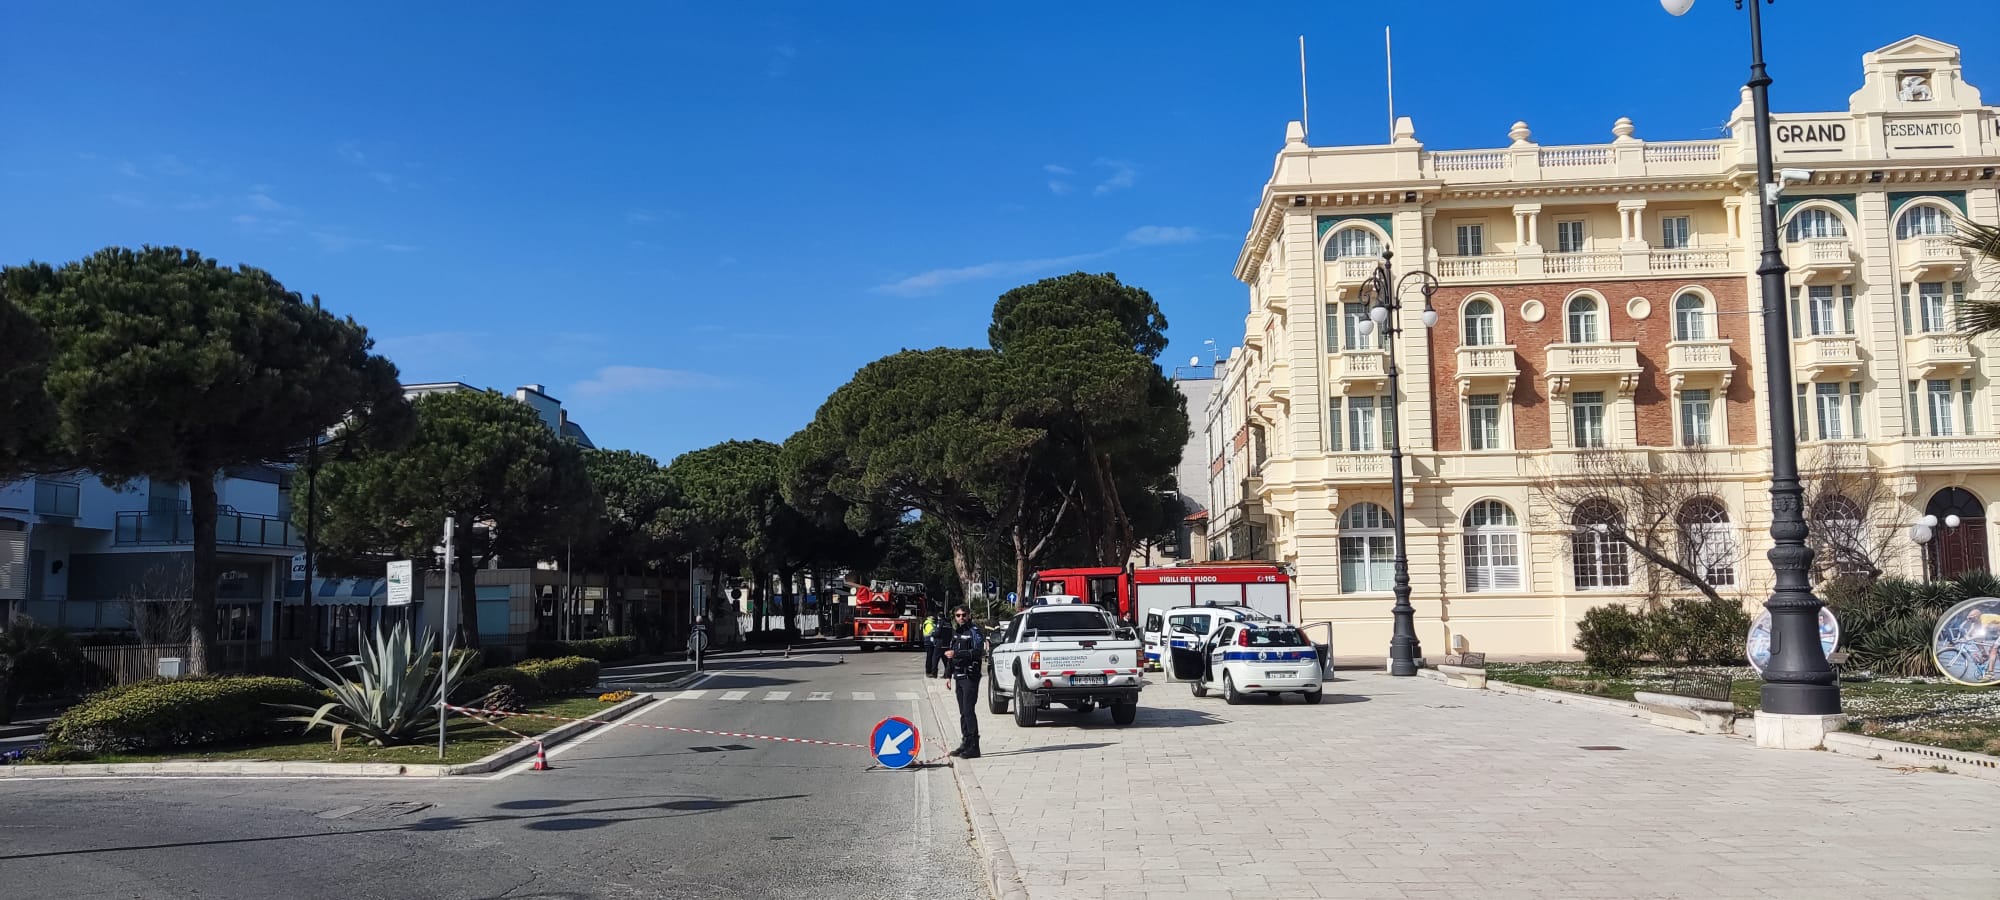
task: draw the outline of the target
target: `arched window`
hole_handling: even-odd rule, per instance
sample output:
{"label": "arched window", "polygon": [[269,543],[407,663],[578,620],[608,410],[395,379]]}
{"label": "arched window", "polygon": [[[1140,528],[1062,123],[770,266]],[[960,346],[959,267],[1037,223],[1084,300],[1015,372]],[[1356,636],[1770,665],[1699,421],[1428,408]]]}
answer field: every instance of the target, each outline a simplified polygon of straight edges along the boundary
{"label": "arched window", "polygon": [[1726,510],[1720,502],[1711,497],[1698,497],[1685,502],[1675,517],[1680,534],[1680,562],[1712,588],[1736,585],[1740,550]]}
{"label": "arched window", "polygon": [[1814,207],[1799,211],[1788,223],[1786,229],[1786,239],[1787,243],[1810,239],[1833,238],[1843,238],[1847,236],[1843,221],[1831,210]]}
{"label": "arched window", "polygon": [[1622,529],[1622,517],[1615,505],[1603,499],[1593,499],[1580,504],[1573,513],[1571,547],[1575,587],[1580,590],[1611,589],[1628,587],[1630,583],[1629,558],[1627,545],[1612,535]]}
{"label": "arched window", "polygon": [[1945,211],[1935,206],[1927,205],[1915,205],[1904,211],[1898,220],[1896,228],[1896,238],[1900,240],[1920,236],[1948,235],[1954,231],[1950,218]]}
{"label": "arched window", "polygon": [[1473,505],[1464,516],[1463,552],[1467,592],[1519,590],[1522,582],[1519,527],[1517,517],[1507,505],[1496,500],[1485,500]]}
{"label": "arched window", "polygon": [[1568,339],[1570,343],[1596,343],[1602,340],[1603,331],[1598,300],[1589,294],[1571,299],[1568,309]]}
{"label": "arched window", "polygon": [[1674,338],[1681,341],[1706,340],[1711,336],[1708,326],[1709,318],[1706,299],[1701,295],[1692,291],[1686,291],[1677,296],[1674,302]]}
{"label": "arched window", "polygon": [[1326,245],[1323,259],[1330,261],[1341,258],[1360,257],[1379,257],[1382,251],[1381,241],[1374,233],[1364,228],[1350,227],[1336,231]]}
{"label": "arched window", "polygon": [[1475,299],[1466,304],[1463,312],[1464,320],[1462,345],[1467,346],[1489,346],[1499,344],[1499,334],[1497,326],[1497,318],[1493,304],[1486,299]]}
{"label": "arched window", "polygon": [[1342,516],[1339,536],[1340,588],[1342,593],[1380,592],[1390,590],[1393,584],[1394,534],[1394,517],[1378,504],[1363,502],[1350,507]]}
{"label": "arched window", "polygon": [[1809,536],[1820,558],[1816,561],[1838,575],[1870,575],[1876,572],[1868,545],[1869,532],[1860,506],[1842,494],[1829,493],[1812,498],[1809,511]]}
{"label": "arched window", "polygon": [[[1935,493],[1925,507],[1926,514],[1938,516],[1939,523],[1933,530],[1933,538],[1923,545],[1927,577],[1935,579],[1952,578],[1967,572],[1990,571],[1987,554],[1986,522],[1983,505],[1977,496],[1962,488],[1950,487]],[[1958,527],[1950,526],[1948,516],[1958,516]]]}

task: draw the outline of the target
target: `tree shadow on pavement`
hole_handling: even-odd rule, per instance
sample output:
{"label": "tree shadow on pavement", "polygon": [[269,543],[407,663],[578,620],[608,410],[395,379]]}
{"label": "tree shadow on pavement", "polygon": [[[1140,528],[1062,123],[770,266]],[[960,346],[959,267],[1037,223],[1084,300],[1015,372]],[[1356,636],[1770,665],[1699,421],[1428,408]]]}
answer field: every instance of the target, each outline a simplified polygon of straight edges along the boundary
{"label": "tree shadow on pavement", "polygon": [[1039,753],[1080,750],[1091,750],[1114,746],[1106,742],[1094,742],[1092,743],[1071,743],[1027,748],[991,753],[982,753],[981,758],[992,758]]}

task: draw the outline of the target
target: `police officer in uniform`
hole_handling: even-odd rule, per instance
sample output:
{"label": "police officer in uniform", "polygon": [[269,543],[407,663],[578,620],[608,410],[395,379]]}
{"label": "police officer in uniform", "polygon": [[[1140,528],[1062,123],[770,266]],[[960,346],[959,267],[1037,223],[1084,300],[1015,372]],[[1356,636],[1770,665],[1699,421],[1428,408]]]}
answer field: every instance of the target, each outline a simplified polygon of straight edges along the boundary
{"label": "police officer in uniform", "polygon": [[960,714],[961,745],[949,755],[967,759],[978,758],[980,754],[976,705],[979,695],[979,684],[982,673],[981,665],[986,648],[983,632],[972,622],[967,607],[961,606],[953,611],[954,625],[950,632],[950,642],[945,652],[947,673],[954,690]]}

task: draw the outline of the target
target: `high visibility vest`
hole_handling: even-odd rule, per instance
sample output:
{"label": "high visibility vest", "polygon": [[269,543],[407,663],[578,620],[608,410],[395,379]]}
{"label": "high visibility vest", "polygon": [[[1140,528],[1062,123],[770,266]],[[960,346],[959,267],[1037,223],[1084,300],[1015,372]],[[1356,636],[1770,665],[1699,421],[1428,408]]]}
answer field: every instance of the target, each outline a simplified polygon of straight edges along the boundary
{"label": "high visibility vest", "polygon": [[935,619],[926,619],[922,633],[926,637],[932,636],[935,630],[936,624]]}

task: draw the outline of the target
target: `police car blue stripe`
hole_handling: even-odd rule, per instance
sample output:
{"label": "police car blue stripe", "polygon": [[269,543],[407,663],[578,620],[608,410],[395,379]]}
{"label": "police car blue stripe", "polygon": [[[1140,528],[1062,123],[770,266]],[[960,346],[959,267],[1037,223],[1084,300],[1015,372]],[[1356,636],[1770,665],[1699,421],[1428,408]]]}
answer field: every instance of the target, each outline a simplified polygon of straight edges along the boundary
{"label": "police car blue stripe", "polygon": [[1316,660],[1316,651],[1225,651],[1224,661],[1275,662],[1284,662],[1290,661],[1299,662]]}

